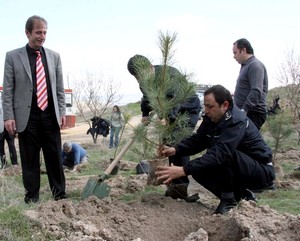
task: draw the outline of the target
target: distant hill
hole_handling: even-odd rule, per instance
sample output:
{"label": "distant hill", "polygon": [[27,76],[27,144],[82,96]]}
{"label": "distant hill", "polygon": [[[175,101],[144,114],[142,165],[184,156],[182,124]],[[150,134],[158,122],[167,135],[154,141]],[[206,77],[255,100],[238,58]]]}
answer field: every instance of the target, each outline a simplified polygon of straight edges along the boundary
{"label": "distant hill", "polygon": [[285,108],[288,103],[287,98],[287,86],[279,86],[281,87],[276,87],[272,89],[270,89],[268,93],[267,100],[268,106],[271,106],[273,102],[274,98],[275,100],[276,96],[278,96],[280,97],[279,104],[281,108]]}

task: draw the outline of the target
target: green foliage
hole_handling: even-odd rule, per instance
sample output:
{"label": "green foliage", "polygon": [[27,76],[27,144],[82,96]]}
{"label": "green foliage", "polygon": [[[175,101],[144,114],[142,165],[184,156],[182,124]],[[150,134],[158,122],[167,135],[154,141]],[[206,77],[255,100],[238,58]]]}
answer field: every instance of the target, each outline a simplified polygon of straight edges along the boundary
{"label": "green foliage", "polygon": [[7,178],[3,175],[0,175],[0,210],[5,209],[8,207],[18,204],[20,198],[23,198],[23,189],[22,185],[21,177],[11,177]]}
{"label": "green foliage", "polygon": [[174,56],[175,52],[173,49],[173,47],[177,37],[177,35],[175,32],[172,36],[168,34],[168,31],[165,36],[160,30],[159,35],[159,37],[160,49],[162,53],[163,65],[166,65],[170,63],[170,62]]}
{"label": "green foliage", "polygon": [[295,190],[283,189],[277,189],[274,191],[266,191],[258,195],[259,205],[268,205],[278,211],[282,213],[286,213],[285,212],[297,215],[300,213],[300,206],[299,191]]}
{"label": "green foliage", "polygon": [[292,125],[292,118],[288,115],[285,114],[284,111],[282,111],[276,115],[268,116],[267,120],[268,130],[272,136],[275,140],[281,140],[287,138],[291,135],[294,130],[293,126]]}
{"label": "green foliage", "polygon": [[[195,84],[187,81],[187,76],[169,65],[174,55],[173,47],[176,39],[176,34],[171,35],[168,33],[164,34],[160,31],[159,36],[160,48],[162,55],[162,65],[154,68],[150,65],[148,59],[142,58],[137,58],[134,63],[139,83],[141,88],[146,96],[153,113],[157,115],[152,115],[147,126],[142,126],[136,131],[138,140],[143,140],[153,147],[157,148],[167,143],[172,144],[178,143],[185,137],[191,133],[191,130],[187,126],[188,117],[184,114],[177,114],[180,104],[187,101],[194,93]],[[144,147],[149,148],[146,144]],[[173,115],[174,110],[176,110]]]}
{"label": "green foliage", "polygon": [[[0,213],[1,223],[3,226],[8,228],[10,223],[12,222],[16,223],[13,225],[17,228],[14,230],[11,231],[17,233],[21,230],[22,234],[30,232],[28,224],[26,224],[26,219],[19,208],[15,207],[11,207],[4,210],[4,211]],[[20,235],[21,237],[21,232]]]}
{"label": "green foliage", "polygon": [[[18,241],[45,240],[56,240],[53,238],[51,238],[51,235],[47,233],[47,234],[39,232],[40,228],[37,223],[32,222],[28,222],[28,218],[23,214],[22,208],[18,207],[9,207],[0,213],[0,223],[1,229],[0,236],[0,240],[14,241]],[[38,237],[33,238],[34,231],[39,234]]]}
{"label": "green foliage", "polygon": [[282,163],[281,166],[284,173],[293,173],[294,171],[295,165],[288,162],[284,163]]}
{"label": "green foliage", "polygon": [[292,119],[290,115],[286,115],[284,111],[280,111],[278,114],[274,115],[268,116],[267,120],[267,124],[268,130],[270,134],[274,140],[274,151],[273,155],[275,160],[275,158],[276,154],[281,145],[282,142],[289,137],[294,131],[294,129],[292,125]]}

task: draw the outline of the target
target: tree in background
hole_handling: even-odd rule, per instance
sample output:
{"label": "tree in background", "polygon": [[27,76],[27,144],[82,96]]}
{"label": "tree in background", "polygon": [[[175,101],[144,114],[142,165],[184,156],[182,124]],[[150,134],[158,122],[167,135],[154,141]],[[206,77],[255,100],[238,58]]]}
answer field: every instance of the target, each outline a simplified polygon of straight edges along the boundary
{"label": "tree in background", "polygon": [[283,176],[283,172],[279,163],[277,163],[276,156],[276,155],[283,144],[291,135],[294,131],[294,128],[292,124],[292,117],[288,114],[283,111],[284,110],[279,110],[276,115],[272,115],[267,118],[266,122],[268,130],[270,134],[274,141],[273,146],[274,144],[273,153],[273,162],[276,172],[279,176]]}
{"label": "tree in background", "polygon": [[294,50],[286,51],[285,58],[286,56],[285,61],[281,64],[278,75],[277,76],[277,80],[278,80],[286,86],[287,97],[288,105],[293,116],[293,121],[299,121],[300,119],[300,56],[295,56]]}
{"label": "tree in background", "polygon": [[[118,93],[119,86],[112,80],[105,81],[103,77],[92,74],[87,72],[86,76],[85,78],[76,80],[74,84],[74,92],[73,96],[80,118],[81,116],[91,129],[92,128],[91,119],[96,116],[97,117],[103,118],[104,115],[106,115],[107,111],[111,109],[113,105],[121,99],[121,97]],[[96,142],[93,135],[94,144]]]}

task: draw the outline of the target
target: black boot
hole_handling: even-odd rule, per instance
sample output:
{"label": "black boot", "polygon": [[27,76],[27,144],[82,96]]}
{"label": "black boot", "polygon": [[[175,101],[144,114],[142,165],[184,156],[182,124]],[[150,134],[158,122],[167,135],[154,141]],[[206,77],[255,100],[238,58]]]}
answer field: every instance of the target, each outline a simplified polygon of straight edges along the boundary
{"label": "black boot", "polygon": [[186,202],[190,203],[197,202],[200,198],[198,193],[197,193],[195,194],[194,194],[186,198],[185,199]]}
{"label": "black boot", "polygon": [[223,199],[225,200],[221,200],[218,206],[214,212],[212,213],[215,214],[222,214],[222,215],[228,212],[233,208],[238,205],[237,204],[237,203],[235,199]]}
{"label": "black boot", "polygon": [[7,163],[6,162],[6,157],[4,154],[1,158],[0,156],[1,161],[0,166],[1,170],[3,167],[4,169]]}
{"label": "black boot", "polygon": [[237,206],[237,203],[234,197],[234,193],[232,192],[228,192],[224,193],[221,193],[221,200],[218,206],[214,212],[213,214],[224,214],[226,213],[236,206]]}

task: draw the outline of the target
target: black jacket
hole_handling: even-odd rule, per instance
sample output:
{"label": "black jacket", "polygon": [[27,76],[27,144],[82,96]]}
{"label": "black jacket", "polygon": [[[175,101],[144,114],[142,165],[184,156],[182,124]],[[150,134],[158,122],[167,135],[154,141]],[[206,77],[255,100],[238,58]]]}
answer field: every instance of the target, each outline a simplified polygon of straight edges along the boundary
{"label": "black jacket", "polygon": [[208,117],[204,116],[202,123],[195,134],[179,143],[176,147],[176,153],[183,156],[196,154],[202,151],[207,150],[204,155],[189,162],[184,168],[186,175],[196,174],[197,172],[206,168],[213,168],[233,159],[234,153],[236,150],[244,153],[253,159],[261,163],[266,164],[272,161],[272,151],[265,143],[259,131],[250,119],[240,110],[235,106],[226,112],[221,120],[217,123],[212,122]]}
{"label": "black jacket", "polygon": [[[188,100],[173,108],[171,112],[169,114],[169,118],[171,122],[173,122],[178,114],[188,113],[190,118],[189,125],[193,127],[196,125],[199,118],[200,110],[201,112],[201,107],[199,98],[196,94],[196,93],[192,96],[188,99]],[[146,94],[145,93],[141,87],[140,88],[140,89],[143,94],[143,96],[141,102],[141,106],[142,116],[148,116],[152,109],[149,105],[149,101]],[[168,65],[168,69],[170,78],[174,78],[178,75],[182,75],[176,68],[169,66]],[[155,78],[159,81],[163,66],[161,65],[156,65],[154,66],[155,72]],[[167,93],[167,98],[171,99],[172,98],[176,97],[176,83],[174,83],[174,92]]]}

